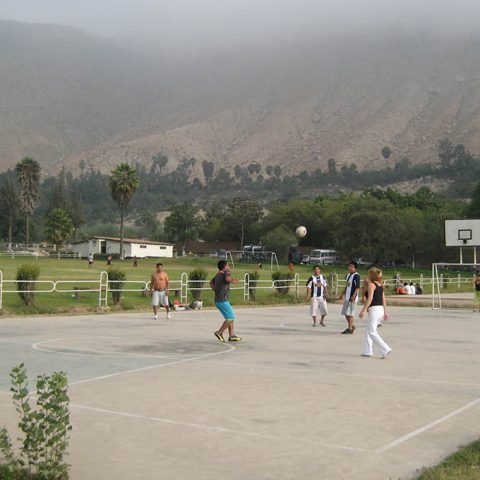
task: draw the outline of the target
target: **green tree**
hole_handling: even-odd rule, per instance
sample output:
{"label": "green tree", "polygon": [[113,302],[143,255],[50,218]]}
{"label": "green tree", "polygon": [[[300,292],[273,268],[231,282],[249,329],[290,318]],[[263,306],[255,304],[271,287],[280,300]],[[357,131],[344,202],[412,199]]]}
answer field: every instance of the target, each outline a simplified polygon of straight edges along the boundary
{"label": "green tree", "polygon": [[397,255],[403,240],[400,216],[397,210],[390,202],[373,198],[369,196],[352,196],[343,198],[344,204],[337,221],[335,232],[335,244],[338,250],[349,258],[362,257],[376,263],[395,259]]}
{"label": "green tree", "polygon": [[165,173],[165,169],[168,162],[168,157],[161,153],[158,153],[152,156],[152,162],[150,170],[150,174],[153,175],[162,175]]}
{"label": "green tree", "polygon": [[120,208],[120,255],[123,259],[124,225],[125,214],[127,206],[139,185],[139,178],[136,170],[127,163],[123,162],[116,167],[111,173],[109,181],[111,193],[112,197]]}
{"label": "green tree", "polygon": [[25,215],[26,225],[26,246],[29,247],[30,219],[38,203],[38,194],[40,179],[40,166],[38,162],[28,157],[26,157],[16,165],[15,169],[20,187],[19,203],[21,212]]}
{"label": "green tree", "polygon": [[402,210],[401,217],[401,224],[403,229],[402,240],[400,246],[401,258],[409,261],[412,265],[414,267],[421,253],[429,248],[430,238],[430,234],[426,228],[424,214],[423,212],[415,208],[410,207]]}
{"label": "green tree", "polygon": [[386,146],[382,148],[381,153],[384,159],[388,159],[391,155],[391,149],[387,146]]}
{"label": "green tree", "polygon": [[328,173],[331,177],[335,177],[337,174],[337,167],[336,160],[333,158],[329,158],[327,164]]}
{"label": "green tree", "polygon": [[52,210],[56,208],[60,208],[65,209],[66,205],[68,205],[69,201],[67,190],[67,184],[66,179],[65,170],[66,169],[62,168],[59,173],[55,181],[54,185],[52,189],[51,194],[49,205],[49,210]]}
{"label": "green tree", "polygon": [[0,188],[0,202],[2,206],[2,215],[6,219],[8,227],[8,248],[12,249],[13,226],[15,221],[18,217],[19,211],[19,194],[13,179],[8,177]]}
{"label": "green tree", "polygon": [[69,440],[69,434],[71,430],[69,409],[68,382],[65,372],[54,372],[51,376],[43,375],[37,376],[36,387],[36,407],[30,404],[31,397],[25,365],[22,363],[10,371],[12,385],[10,389],[15,407],[20,416],[18,426],[24,436],[18,438],[19,454],[15,452],[14,446],[6,428],[0,428],[0,449],[6,461],[6,469],[2,468],[0,473],[1,479],[36,479],[69,480],[69,466],[65,461]]}
{"label": "green tree", "polygon": [[246,232],[249,226],[259,221],[263,216],[263,211],[261,207],[257,202],[250,200],[238,198],[234,198],[230,204],[228,204],[225,214],[224,223],[229,227],[233,238],[240,240],[241,248],[243,248]]}
{"label": "green tree", "polygon": [[173,207],[169,216],[165,220],[164,226],[166,234],[171,241],[184,241],[196,239],[198,235],[198,231],[200,224],[200,220],[198,216],[198,209],[196,206],[189,203],[182,203]]}
{"label": "green tree", "polygon": [[204,160],[202,163],[202,166],[205,182],[207,185],[211,180],[213,178],[215,166],[213,162],[211,161]]}
{"label": "green tree", "polygon": [[60,245],[71,237],[74,229],[74,225],[70,216],[65,210],[58,208],[54,208],[47,213],[44,230],[47,239],[56,245]]}
{"label": "green tree", "polygon": [[466,209],[466,213],[468,218],[480,218],[480,181],[473,192],[472,197],[470,203]]}
{"label": "green tree", "polygon": [[215,242],[227,239],[228,235],[227,234],[225,225],[223,220],[225,215],[226,207],[220,200],[215,200],[205,208],[203,217],[200,221],[199,230],[199,235],[203,240]]}
{"label": "green tree", "polygon": [[147,234],[150,239],[154,238],[160,224],[155,213],[149,209],[145,209],[140,212],[134,223],[141,228],[142,226],[142,230]]}
{"label": "green tree", "polygon": [[285,259],[288,253],[289,245],[296,245],[297,239],[291,229],[283,225],[280,225],[264,234],[261,238],[263,244],[268,251],[272,251],[276,253],[279,259]]}

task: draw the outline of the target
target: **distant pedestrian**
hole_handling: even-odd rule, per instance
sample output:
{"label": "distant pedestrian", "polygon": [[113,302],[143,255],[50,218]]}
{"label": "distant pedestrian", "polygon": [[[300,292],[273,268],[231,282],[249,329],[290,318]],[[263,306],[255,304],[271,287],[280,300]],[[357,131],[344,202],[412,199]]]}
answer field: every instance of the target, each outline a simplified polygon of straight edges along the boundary
{"label": "distant pedestrian", "polygon": [[133,267],[138,267],[138,260],[136,254],[133,259]]}
{"label": "distant pedestrian", "polygon": [[230,343],[242,340],[234,332],[234,324],[235,316],[229,300],[230,283],[238,283],[238,280],[233,278],[229,270],[229,266],[227,260],[220,260],[217,264],[218,270],[217,274],[210,280],[210,286],[215,293],[215,305],[222,315],[224,320],[218,331],[215,331],[214,334],[220,342],[225,342],[223,335],[224,330],[228,330],[229,335],[228,340]]}
{"label": "distant pedestrian", "polygon": [[365,330],[365,334],[362,352],[362,356],[370,357],[373,356],[373,345],[375,345],[380,352],[381,357],[384,358],[390,354],[392,350],[389,345],[384,342],[377,330],[378,325],[384,320],[388,320],[386,308],[386,301],[383,286],[382,275],[382,271],[376,267],[372,267],[368,271],[367,293],[364,301],[364,305],[358,317],[363,318],[366,312],[368,313],[367,320],[367,326]]}
{"label": "distant pedestrian", "polygon": [[307,282],[306,287],[307,285],[306,301],[310,300],[310,314],[312,317],[313,323],[312,325],[314,328],[317,324],[317,314],[321,315],[319,325],[326,326],[324,319],[328,314],[326,297],[327,293],[327,283],[325,278],[321,273],[320,265],[315,265],[313,268],[313,274]]}
{"label": "distant pedestrian", "polygon": [[94,256],[93,253],[89,253],[88,258],[87,256],[88,262],[88,267],[90,268],[93,264],[94,260]]}
{"label": "distant pedestrian", "polygon": [[107,264],[109,267],[112,263],[112,257],[113,256],[109,255],[107,257]]}
{"label": "distant pedestrian", "polygon": [[360,276],[357,271],[358,265],[356,261],[351,261],[348,266],[348,273],[346,277],[346,285],[344,291],[340,297],[340,299],[344,298],[344,301],[341,314],[346,317],[347,323],[347,328],[340,333],[345,334],[353,334],[355,330],[354,320],[356,305],[360,288]]}

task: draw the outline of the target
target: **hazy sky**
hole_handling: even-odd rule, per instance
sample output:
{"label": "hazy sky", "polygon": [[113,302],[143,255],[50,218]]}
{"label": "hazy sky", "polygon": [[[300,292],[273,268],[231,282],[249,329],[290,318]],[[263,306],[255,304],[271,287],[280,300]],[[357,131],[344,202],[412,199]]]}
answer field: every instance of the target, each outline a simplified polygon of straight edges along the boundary
{"label": "hazy sky", "polygon": [[331,34],[337,31],[370,31],[374,28],[393,25],[405,28],[427,28],[448,33],[474,29],[480,24],[480,0],[232,0],[0,0],[0,18],[24,21],[72,25],[98,34],[112,36],[125,36],[138,39],[148,38],[167,46],[209,46],[222,44],[253,43],[261,41],[294,40],[299,37],[318,33]]}

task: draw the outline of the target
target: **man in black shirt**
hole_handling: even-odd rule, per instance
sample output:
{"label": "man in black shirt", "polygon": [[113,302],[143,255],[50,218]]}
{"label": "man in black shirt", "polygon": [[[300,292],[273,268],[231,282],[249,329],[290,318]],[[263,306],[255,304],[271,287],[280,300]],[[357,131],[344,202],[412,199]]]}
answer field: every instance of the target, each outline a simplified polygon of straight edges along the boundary
{"label": "man in black shirt", "polygon": [[234,325],[235,315],[229,301],[228,300],[231,283],[236,283],[239,281],[231,276],[228,263],[224,260],[220,260],[217,265],[219,270],[214,278],[210,281],[210,285],[215,294],[215,305],[225,319],[218,331],[213,332],[220,342],[226,342],[223,336],[223,332],[228,329],[229,334],[228,341],[230,342],[239,341],[242,339],[234,334]]}

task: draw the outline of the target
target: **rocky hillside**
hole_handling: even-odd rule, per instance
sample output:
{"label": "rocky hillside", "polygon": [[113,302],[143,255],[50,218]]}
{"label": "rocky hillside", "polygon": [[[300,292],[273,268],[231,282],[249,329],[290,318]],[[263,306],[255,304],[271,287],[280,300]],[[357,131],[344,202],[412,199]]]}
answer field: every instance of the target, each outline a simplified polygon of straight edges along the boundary
{"label": "rocky hillside", "polygon": [[[284,171],[292,172],[326,167],[329,158],[335,158],[338,165],[356,163],[358,167],[373,166],[381,167],[407,155],[413,163],[436,161],[436,147],[439,139],[447,137],[455,143],[462,143],[474,153],[480,152],[480,73],[479,38],[442,38],[427,36],[367,36],[238,52],[201,58],[187,64],[162,58],[151,52],[137,52],[69,28],[0,22],[0,99],[1,168],[6,170],[27,154],[39,160],[46,171],[55,172],[61,164],[77,171],[80,159],[103,171],[108,171],[121,160],[136,161],[149,165],[152,155],[161,152],[170,157],[170,168],[182,157],[196,157],[199,161],[212,159],[218,167],[256,162],[282,166]],[[379,153],[385,145],[393,151],[388,161]]]}

